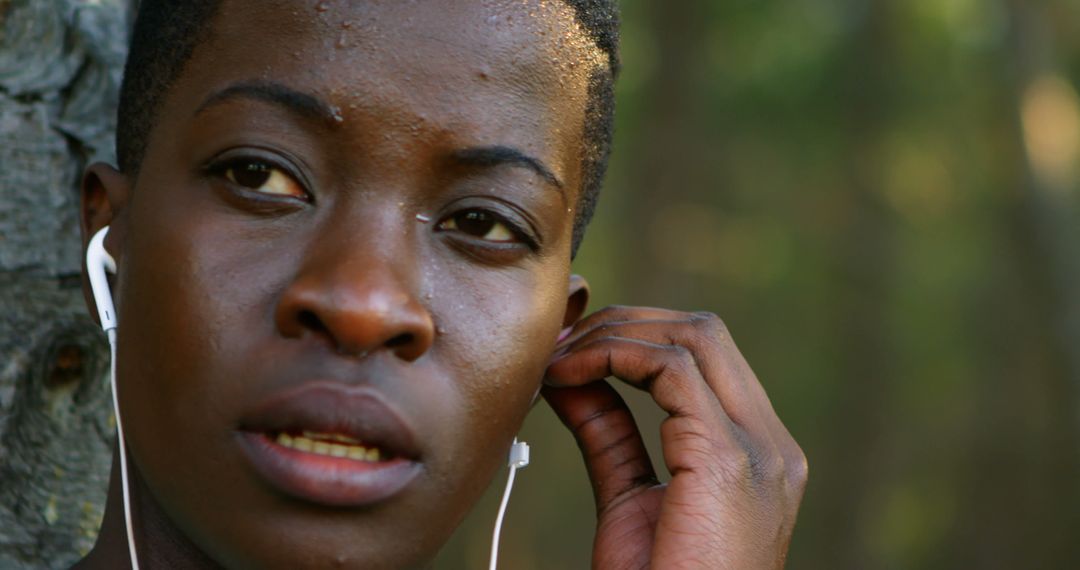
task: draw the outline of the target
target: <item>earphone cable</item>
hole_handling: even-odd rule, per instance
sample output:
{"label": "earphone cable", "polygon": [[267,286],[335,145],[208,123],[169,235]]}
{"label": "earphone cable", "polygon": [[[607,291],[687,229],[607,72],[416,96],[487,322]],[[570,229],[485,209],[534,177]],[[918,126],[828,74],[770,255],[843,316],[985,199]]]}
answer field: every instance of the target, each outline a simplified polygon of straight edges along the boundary
{"label": "earphone cable", "polygon": [[496,570],[501,529],[517,470],[528,465],[530,461],[528,443],[520,442],[515,438],[511,447],[508,465],[509,471],[506,486],[501,501],[494,528],[489,566],[489,570]]}
{"label": "earphone cable", "polygon": [[127,539],[132,570],[139,570],[139,564],[136,551],[131,512],[129,483],[127,463],[126,441],[124,437],[118,401],[116,378],[116,330],[111,328],[107,332],[110,348],[110,377],[115,421],[116,425],[120,460],[122,491]]}
{"label": "earphone cable", "polygon": [[514,481],[517,467],[510,466],[507,482],[502,498],[494,528],[489,566],[489,570],[496,570],[501,528]]}

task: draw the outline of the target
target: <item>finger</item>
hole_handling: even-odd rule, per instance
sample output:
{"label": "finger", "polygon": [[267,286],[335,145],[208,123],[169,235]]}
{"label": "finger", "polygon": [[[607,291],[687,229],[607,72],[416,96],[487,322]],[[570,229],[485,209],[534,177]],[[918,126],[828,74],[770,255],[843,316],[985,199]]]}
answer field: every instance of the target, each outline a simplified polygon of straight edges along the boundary
{"label": "finger", "polygon": [[689,349],[679,345],[662,345],[636,339],[617,337],[605,337],[560,357],[549,365],[546,376],[547,386],[558,387],[581,386],[606,377],[613,376],[631,385],[647,391],[664,411],[673,416],[690,416],[730,426],[731,422],[722,409],[719,400],[705,382]]}
{"label": "finger", "polygon": [[602,513],[610,506],[642,489],[658,484],[657,477],[632,414],[622,398],[608,383],[602,381],[575,388],[544,388],[541,393],[563,423],[570,429],[582,453],[593,489],[598,513]]}
{"label": "finger", "polygon": [[620,336],[628,338],[638,338],[659,344],[681,344],[677,339],[677,335],[671,334],[673,330],[687,325],[687,319],[678,315],[664,315],[673,318],[663,318],[595,321],[589,326],[575,329],[556,346],[553,356],[555,358],[606,336]]}
{"label": "finger", "polygon": [[573,342],[579,337],[598,327],[608,323],[613,323],[629,321],[654,320],[678,320],[685,317],[687,313],[661,308],[612,305],[597,311],[576,322],[573,326],[571,332],[556,345],[564,346]]}
{"label": "finger", "polygon": [[728,338],[726,334],[716,330],[699,314],[680,313],[678,320],[634,320],[614,322],[609,321],[597,323],[589,330],[584,332],[555,354],[556,358],[606,338],[620,338],[635,339],[658,345],[682,346],[688,348],[701,375],[720,401],[723,408],[732,421],[752,432],[772,431],[761,411],[759,397],[750,388],[757,383],[748,365]]}
{"label": "finger", "polygon": [[[708,387],[698,398],[717,400],[724,416],[735,426],[731,432],[735,441],[748,454],[750,471],[754,480],[760,483],[785,481],[790,495],[801,495],[806,479],[806,460],[801,450],[777,416],[756,377],[730,338],[719,319],[712,315],[682,313],[677,321],[637,320],[599,323],[566,348],[565,355],[571,355],[590,347],[605,346],[605,339],[633,340],[671,348],[685,349],[693,359],[693,365]],[[576,385],[596,378],[580,372],[563,377],[559,368],[549,372],[546,382],[550,385]],[[654,397],[664,408],[662,393],[654,393]],[[625,377],[631,384],[635,384],[633,378]],[[562,355],[559,360],[570,358]],[[609,375],[620,375],[609,371]]]}

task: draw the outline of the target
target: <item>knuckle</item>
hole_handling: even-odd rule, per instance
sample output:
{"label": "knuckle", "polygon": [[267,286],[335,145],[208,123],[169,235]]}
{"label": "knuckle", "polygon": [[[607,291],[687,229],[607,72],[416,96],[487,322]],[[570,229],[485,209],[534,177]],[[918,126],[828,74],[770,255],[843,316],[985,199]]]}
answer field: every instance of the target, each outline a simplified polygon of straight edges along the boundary
{"label": "knuckle", "polygon": [[752,454],[745,451],[724,453],[715,463],[721,482],[729,485],[733,485],[737,488],[748,489],[754,487],[751,483],[755,478],[753,474],[756,468]]}
{"label": "knuckle", "polygon": [[693,367],[693,357],[689,350],[679,345],[672,345],[665,348],[664,355],[659,368],[653,379],[658,384],[662,384],[665,390],[670,390],[680,400],[686,400],[694,396],[695,390],[691,383],[691,379]]}
{"label": "knuckle", "polygon": [[808,481],[809,469],[808,461],[806,455],[801,449],[797,447],[796,452],[790,460],[785,462],[787,483],[790,489],[800,494],[805,490]]}
{"label": "knuckle", "polygon": [[774,448],[762,448],[753,444],[749,435],[740,429],[736,429],[734,434],[738,447],[723,455],[720,465],[720,472],[723,478],[734,484],[749,495],[757,498],[773,495],[785,495],[785,487],[788,483],[788,468],[784,456]]}
{"label": "knuckle", "polygon": [[710,312],[697,312],[692,314],[690,321],[694,327],[702,333],[716,339],[723,339],[729,336],[728,330],[726,325],[720,317],[714,313]]}
{"label": "knuckle", "polygon": [[786,479],[787,471],[784,459],[777,453],[768,453],[752,452],[754,456],[754,475],[760,481],[768,483],[781,483]]}
{"label": "knuckle", "polygon": [[696,368],[696,361],[692,350],[685,346],[681,345],[671,345],[668,349],[669,359],[668,366],[674,368],[674,371],[685,375]]}

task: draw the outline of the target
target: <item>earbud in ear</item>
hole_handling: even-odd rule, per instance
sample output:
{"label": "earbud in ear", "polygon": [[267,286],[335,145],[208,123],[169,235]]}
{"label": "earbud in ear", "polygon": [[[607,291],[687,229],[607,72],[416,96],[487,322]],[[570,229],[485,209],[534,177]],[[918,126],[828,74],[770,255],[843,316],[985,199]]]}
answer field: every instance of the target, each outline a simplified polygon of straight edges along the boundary
{"label": "earbud in ear", "polygon": [[110,227],[106,226],[97,232],[92,238],[88,247],[86,259],[87,271],[92,291],[102,328],[106,332],[110,346],[111,364],[110,378],[114,413],[119,447],[124,513],[130,562],[133,570],[139,570],[139,563],[135,544],[130,499],[130,487],[127,463],[127,448],[119,406],[116,381],[116,356],[117,320],[111,293],[107,278],[107,273],[115,274],[117,270],[115,260],[104,248],[104,240]]}
{"label": "earbud in ear", "polygon": [[104,249],[104,239],[110,227],[106,226],[97,232],[91,239],[87,252],[87,270],[95,303],[103,330],[108,331],[116,328],[116,315],[106,273],[116,273],[116,264],[114,258]]}

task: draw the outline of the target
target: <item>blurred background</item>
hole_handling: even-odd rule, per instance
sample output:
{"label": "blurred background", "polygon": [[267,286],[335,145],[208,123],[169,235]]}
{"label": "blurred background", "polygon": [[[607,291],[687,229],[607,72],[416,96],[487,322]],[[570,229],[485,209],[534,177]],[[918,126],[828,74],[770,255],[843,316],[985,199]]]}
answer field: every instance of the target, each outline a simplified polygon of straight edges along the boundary
{"label": "blurred background", "polygon": [[[1080,569],[1080,96],[1080,0],[621,0],[624,20],[616,145],[604,196],[575,268],[593,284],[593,310],[614,302],[712,311],[722,316],[809,460],[811,476],[788,561],[792,569]],[[108,456],[106,359],[100,334],[84,316],[74,218],[74,183],[85,161],[111,153],[111,108],[123,55],[125,19],[136,0],[0,0],[0,230],[0,283],[0,306],[20,307],[0,320],[0,567],[65,567],[91,545],[98,524]],[[544,404],[539,404],[523,430],[535,462],[520,474],[504,531],[501,568],[517,570],[586,568],[595,520],[587,476],[573,440]],[[447,569],[485,568],[502,475],[435,565]],[[657,460],[660,415],[648,396],[624,389]],[[25,224],[28,208],[51,214]]]}
{"label": "blurred background", "polygon": [[[790,553],[789,568],[1080,568],[1080,98],[1080,1],[1069,0],[622,0],[624,22],[616,145],[604,196],[575,268],[593,284],[595,309],[611,303],[656,305],[719,313],[773,399],[774,407],[809,456],[811,477]],[[521,473],[509,508],[502,567],[518,569],[586,567],[595,519],[586,474],[572,439],[543,403],[532,414],[523,437],[532,444],[534,464]],[[437,568],[484,568],[501,478],[454,539]],[[625,391],[656,451],[659,415],[647,397]]]}

